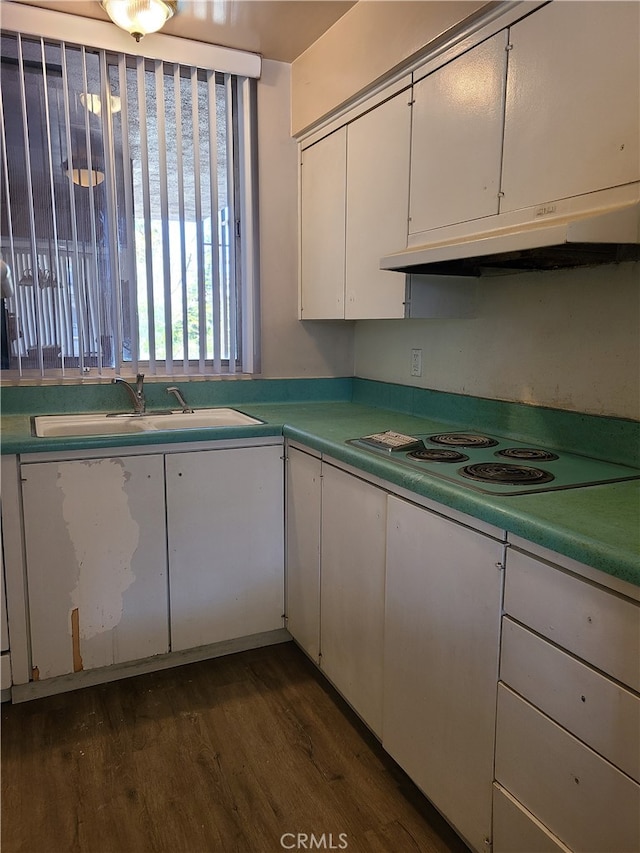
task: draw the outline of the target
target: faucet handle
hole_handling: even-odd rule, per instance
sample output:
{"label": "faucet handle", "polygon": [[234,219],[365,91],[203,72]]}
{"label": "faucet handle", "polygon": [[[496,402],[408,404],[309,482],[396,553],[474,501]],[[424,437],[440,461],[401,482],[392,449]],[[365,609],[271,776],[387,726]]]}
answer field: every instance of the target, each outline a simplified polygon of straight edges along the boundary
{"label": "faucet handle", "polygon": [[181,406],[183,413],[193,413],[194,410],[189,406],[182,394],[180,390],[177,386],[171,386],[166,388],[166,392],[174,394],[174,395]]}

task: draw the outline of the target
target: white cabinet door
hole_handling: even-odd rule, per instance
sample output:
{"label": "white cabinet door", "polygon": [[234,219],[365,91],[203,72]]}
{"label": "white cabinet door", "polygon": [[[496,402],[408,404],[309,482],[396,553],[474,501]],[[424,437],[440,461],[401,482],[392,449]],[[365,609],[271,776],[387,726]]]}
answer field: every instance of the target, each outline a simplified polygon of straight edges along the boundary
{"label": "white cabinet door", "polygon": [[503,31],[432,73],[415,84],[411,149],[410,234],[498,213],[505,88],[507,33]]}
{"label": "white cabinet door", "polygon": [[321,669],[371,729],[380,737],[382,726],[382,696],[386,506],[385,492],[339,469],[323,463],[322,474]]}
{"label": "white cabinet door", "polygon": [[389,497],[388,515],[384,675],[383,746],[475,850],[485,849],[485,838],[490,840],[496,694],[501,596],[501,544],[481,534],[394,497]]}
{"label": "white cabinet door", "polygon": [[301,319],[343,319],[344,314],[346,200],[346,127],[343,127],[303,151],[301,169],[301,219],[300,230],[301,252],[301,291],[300,295]]}
{"label": "white cabinet door", "polygon": [[404,314],[405,277],[395,272],[379,269],[380,257],[406,246],[409,183],[410,127],[411,122],[410,95],[408,91],[397,95],[350,124],[347,131],[346,295],[345,318],[351,319],[403,318]]}
{"label": "white cabinet door", "polygon": [[3,549],[1,537],[1,531],[0,534],[0,606],[1,644],[0,651],[4,652],[9,650],[9,640],[7,616],[6,603],[6,598],[4,574],[4,568]]}
{"label": "white cabinet door", "polygon": [[32,670],[35,680],[153,656],[168,652],[168,617],[163,460],[161,455],[28,464],[21,467],[29,607]]}
{"label": "white cabinet door", "polygon": [[320,622],[320,530],[321,508],[321,459],[290,447],[287,452],[286,510],[286,604],[287,628],[295,640],[315,663],[319,664]]}
{"label": "white cabinet door", "polygon": [[0,605],[1,609],[0,613],[1,625],[0,686],[0,690],[4,691],[10,689],[12,681],[11,668],[11,663],[9,651],[9,641],[4,574],[3,547],[0,536]]}
{"label": "white cabinet door", "polygon": [[638,62],[640,19],[637,2],[553,2],[511,27],[506,107],[501,213],[640,180],[640,76]]}
{"label": "white cabinet door", "polygon": [[283,527],[284,511],[282,446],[278,445],[180,453],[166,456],[167,525],[172,652],[282,628],[283,623],[284,540]]}

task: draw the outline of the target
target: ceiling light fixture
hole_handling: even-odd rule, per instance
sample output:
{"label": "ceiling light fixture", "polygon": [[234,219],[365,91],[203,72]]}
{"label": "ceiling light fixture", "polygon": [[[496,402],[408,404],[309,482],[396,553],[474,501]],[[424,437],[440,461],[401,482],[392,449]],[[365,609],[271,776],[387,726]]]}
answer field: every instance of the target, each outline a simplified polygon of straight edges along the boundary
{"label": "ceiling light fixture", "polygon": [[131,34],[138,43],[144,35],[160,30],[165,24],[177,11],[178,0],[101,0],[101,5],[115,24]]}
{"label": "ceiling light fixture", "polygon": [[[79,95],[80,102],[87,110],[95,115],[100,116],[102,111],[102,100],[99,94],[85,93],[84,92]],[[121,111],[121,101],[120,97],[114,95],[110,95],[110,109],[112,114],[116,113]]]}
{"label": "ceiling light fixture", "polygon": [[63,162],[63,170],[66,175],[70,177],[75,185],[82,187],[97,187],[105,180],[105,174],[99,164],[89,164],[85,157],[83,162],[82,158],[78,163],[74,159],[73,168],[70,169],[68,160]]}

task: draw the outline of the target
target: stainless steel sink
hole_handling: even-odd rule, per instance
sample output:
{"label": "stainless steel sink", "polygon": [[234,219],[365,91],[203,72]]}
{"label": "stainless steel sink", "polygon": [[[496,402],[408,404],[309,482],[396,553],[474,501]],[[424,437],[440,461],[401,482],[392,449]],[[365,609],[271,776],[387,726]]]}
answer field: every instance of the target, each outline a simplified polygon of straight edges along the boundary
{"label": "stainless steel sink", "polygon": [[32,421],[34,435],[38,437],[63,437],[105,435],[116,435],[160,431],[168,431],[238,426],[264,423],[257,419],[231,408],[219,407],[206,409],[197,409],[192,412],[173,411],[160,413],[149,412],[142,415],[128,414],[77,414],[33,416]]}

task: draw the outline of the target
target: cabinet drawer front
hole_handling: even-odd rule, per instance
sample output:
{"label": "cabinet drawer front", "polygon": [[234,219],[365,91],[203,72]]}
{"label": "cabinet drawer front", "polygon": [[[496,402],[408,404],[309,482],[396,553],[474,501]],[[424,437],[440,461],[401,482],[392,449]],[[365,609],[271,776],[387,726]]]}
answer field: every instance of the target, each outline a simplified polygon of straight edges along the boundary
{"label": "cabinet drawer front", "polygon": [[505,612],[536,631],[635,690],[640,692],[640,608],[638,604],[550,566],[513,549],[508,550],[505,586]]}
{"label": "cabinet drawer front", "polygon": [[506,617],[503,621],[503,632],[500,678],[525,698],[637,781],[640,781],[640,700],[636,695],[517,624]]}
{"label": "cabinet drawer front", "polygon": [[493,803],[493,853],[569,853],[568,848],[557,839],[549,833],[547,829],[521,806],[512,796],[499,785],[494,784]]}
{"label": "cabinet drawer front", "polygon": [[602,853],[609,850],[618,853],[636,853],[640,848],[640,786],[502,684],[498,687],[498,709],[495,776],[498,783],[504,787],[569,848],[586,853]]}

